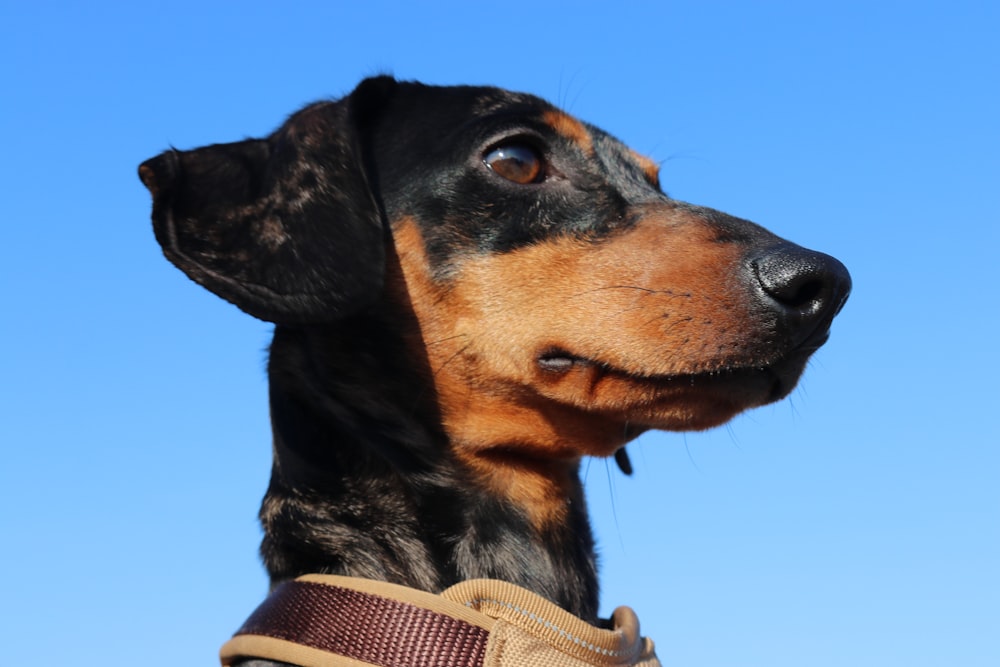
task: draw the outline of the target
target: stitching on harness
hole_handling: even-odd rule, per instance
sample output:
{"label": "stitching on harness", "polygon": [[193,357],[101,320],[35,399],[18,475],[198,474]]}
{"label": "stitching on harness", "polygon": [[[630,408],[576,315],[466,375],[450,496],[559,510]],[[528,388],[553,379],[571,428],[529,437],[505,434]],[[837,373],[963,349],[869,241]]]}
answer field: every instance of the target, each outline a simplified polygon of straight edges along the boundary
{"label": "stitching on harness", "polygon": [[484,603],[500,605],[516,612],[547,629],[557,632],[562,637],[581,647],[603,656],[612,657],[622,657],[626,655],[626,651],[619,651],[600,648],[561,628],[549,620],[540,617],[534,613],[521,608],[511,603],[489,598],[479,598],[465,602],[466,606],[474,609]]}

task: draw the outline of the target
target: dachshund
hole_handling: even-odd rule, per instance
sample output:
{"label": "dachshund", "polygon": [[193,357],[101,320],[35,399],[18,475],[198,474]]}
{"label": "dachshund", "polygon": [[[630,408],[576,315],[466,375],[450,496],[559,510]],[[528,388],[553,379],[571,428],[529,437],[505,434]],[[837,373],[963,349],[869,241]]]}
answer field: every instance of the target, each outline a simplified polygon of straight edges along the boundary
{"label": "dachshund", "polygon": [[255,317],[275,324],[268,366],[274,456],[271,480],[259,512],[264,532],[261,553],[273,585],[306,573],[332,573],[385,581],[433,592],[475,577],[499,579],[530,589],[587,621],[598,617],[598,584],[593,541],[579,474],[581,458],[615,456],[628,469],[623,445],[648,429],[682,431],[715,428],[744,410],[781,400],[794,388],[811,354],[822,345],[851,288],[850,274],[838,260],[787,242],[751,222],[672,199],[661,190],[657,165],[609,135],[534,96],[488,87],[435,87],[381,76],[365,80],[344,98],[307,105],[268,137],[164,153],[141,164],[140,177],[153,196],[152,226],[166,256],[191,279]]}

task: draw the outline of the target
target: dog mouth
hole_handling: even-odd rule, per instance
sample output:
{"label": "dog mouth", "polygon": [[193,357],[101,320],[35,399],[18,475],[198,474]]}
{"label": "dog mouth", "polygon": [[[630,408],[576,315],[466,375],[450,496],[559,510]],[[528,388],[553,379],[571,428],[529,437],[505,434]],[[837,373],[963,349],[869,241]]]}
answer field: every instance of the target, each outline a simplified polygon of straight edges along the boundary
{"label": "dog mouth", "polygon": [[710,428],[721,424],[744,410],[776,402],[786,397],[796,386],[810,357],[827,339],[829,332],[822,332],[792,350],[772,355],[768,359],[746,361],[737,359],[703,362],[702,367],[690,371],[668,374],[621,368],[596,358],[573,353],[563,348],[548,348],[537,356],[535,364],[546,382],[552,386],[553,398],[569,401],[585,409],[619,413],[634,423],[642,423],[651,428],[678,430]]}
{"label": "dog mouth", "polygon": [[770,386],[768,392],[769,402],[779,400],[789,393],[797,381],[800,372],[797,367],[804,366],[804,359],[799,363],[792,363],[792,359],[782,359],[772,364],[740,366],[736,365],[720,365],[717,369],[675,374],[649,374],[622,369],[601,361],[571,354],[561,350],[552,350],[538,356],[538,367],[545,373],[556,375],[579,371],[586,372],[599,377],[605,376],[623,378],[639,384],[668,387],[689,387],[706,388],[710,386],[759,384],[760,380],[766,380]]}

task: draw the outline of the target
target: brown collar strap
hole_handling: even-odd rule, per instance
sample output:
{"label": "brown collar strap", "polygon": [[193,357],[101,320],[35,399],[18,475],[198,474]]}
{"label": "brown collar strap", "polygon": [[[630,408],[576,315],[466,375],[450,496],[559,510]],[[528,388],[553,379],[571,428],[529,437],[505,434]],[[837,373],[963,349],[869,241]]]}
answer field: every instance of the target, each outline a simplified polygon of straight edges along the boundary
{"label": "brown collar strap", "polygon": [[518,667],[529,664],[545,667],[659,667],[651,641],[639,636],[638,620],[628,607],[619,607],[612,616],[613,630],[598,629],[529,591],[507,583],[491,580],[471,580],[452,587],[438,595],[382,582],[329,575],[308,575],[279,585],[220,651],[223,667],[245,658],[261,658],[286,662],[305,667]]}

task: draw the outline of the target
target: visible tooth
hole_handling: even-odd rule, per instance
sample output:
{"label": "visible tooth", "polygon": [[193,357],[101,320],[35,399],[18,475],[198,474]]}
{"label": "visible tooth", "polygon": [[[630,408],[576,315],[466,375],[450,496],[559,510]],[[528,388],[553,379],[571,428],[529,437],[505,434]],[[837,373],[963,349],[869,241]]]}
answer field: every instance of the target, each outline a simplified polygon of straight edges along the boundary
{"label": "visible tooth", "polygon": [[544,357],[539,359],[539,366],[545,370],[550,371],[565,371],[574,365],[574,360],[568,357],[553,356],[551,357]]}

